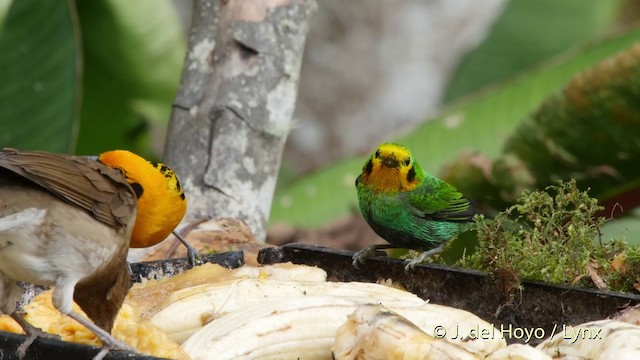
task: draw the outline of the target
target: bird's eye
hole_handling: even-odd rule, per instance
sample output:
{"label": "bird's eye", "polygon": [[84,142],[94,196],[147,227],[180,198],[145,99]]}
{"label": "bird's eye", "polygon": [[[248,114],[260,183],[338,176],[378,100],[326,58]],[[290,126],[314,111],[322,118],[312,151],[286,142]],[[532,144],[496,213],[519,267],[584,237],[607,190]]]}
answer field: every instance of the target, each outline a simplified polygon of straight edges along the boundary
{"label": "bird's eye", "polygon": [[134,192],[135,192],[136,196],[138,199],[143,195],[144,191],[144,189],[140,183],[136,182],[131,182],[130,185]]}
{"label": "bird's eye", "polygon": [[404,161],[404,165],[407,166],[411,165],[410,164],[410,158],[406,158]]}
{"label": "bird's eye", "polygon": [[375,158],[379,158],[380,156],[380,150],[376,150],[375,154]]}

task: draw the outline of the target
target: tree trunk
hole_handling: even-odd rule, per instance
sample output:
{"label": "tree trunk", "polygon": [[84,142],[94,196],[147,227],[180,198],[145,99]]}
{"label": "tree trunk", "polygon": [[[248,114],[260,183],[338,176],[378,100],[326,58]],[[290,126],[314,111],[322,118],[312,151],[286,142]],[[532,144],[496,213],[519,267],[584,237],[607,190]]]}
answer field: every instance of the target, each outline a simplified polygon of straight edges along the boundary
{"label": "tree trunk", "polygon": [[314,0],[195,0],[188,51],[185,61],[181,85],[175,101],[169,126],[164,156],[166,161],[179,175],[187,196],[188,204],[187,218],[214,217],[232,217],[242,219],[249,225],[258,240],[264,239],[283,148],[291,125],[305,40],[311,19],[317,6]]}

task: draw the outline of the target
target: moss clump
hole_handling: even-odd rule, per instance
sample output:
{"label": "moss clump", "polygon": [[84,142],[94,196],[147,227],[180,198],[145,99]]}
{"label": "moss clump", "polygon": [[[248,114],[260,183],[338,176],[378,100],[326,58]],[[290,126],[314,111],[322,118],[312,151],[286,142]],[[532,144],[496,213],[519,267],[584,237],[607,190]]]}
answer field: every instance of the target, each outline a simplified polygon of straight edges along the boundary
{"label": "moss clump", "polygon": [[575,180],[548,187],[543,191],[525,191],[518,200],[517,204],[500,213],[493,219],[487,219],[481,216],[476,217],[475,227],[478,233],[478,247],[474,253],[459,261],[458,265],[493,273],[504,286],[506,292],[519,286],[521,279],[540,280],[556,284],[570,284],[582,286],[595,286],[620,291],[632,291],[640,276],[640,249],[621,240],[613,240],[602,244],[599,230],[605,219],[595,214],[602,209],[595,200],[577,188]]}

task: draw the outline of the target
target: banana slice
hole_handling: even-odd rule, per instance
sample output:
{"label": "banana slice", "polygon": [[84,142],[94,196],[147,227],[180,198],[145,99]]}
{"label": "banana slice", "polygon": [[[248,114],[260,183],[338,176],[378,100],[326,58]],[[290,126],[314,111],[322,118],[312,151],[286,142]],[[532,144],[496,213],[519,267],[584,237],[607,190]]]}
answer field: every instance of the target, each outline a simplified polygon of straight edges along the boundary
{"label": "banana slice", "polygon": [[564,326],[560,328],[557,334],[538,345],[538,349],[553,357],[573,357],[583,359],[616,360],[629,359],[640,359],[640,326],[614,320],[600,320],[573,326]]}
{"label": "banana slice", "polygon": [[[297,358],[312,359],[331,359],[331,348],[334,344],[337,330],[358,306],[367,304],[380,305],[402,315],[429,335],[433,333],[434,324],[448,323],[455,324],[464,329],[491,325],[468,312],[425,303],[420,304],[414,301],[376,300],[369,297],[303,296],[285,298],[243,308],[216,319],[212,321],[190,337],[182,346],[193,359],[293,359]],[[464,338],[457,343],[438,333],[442,340],[455,344],[478,358],[506,345],[503,339]]]}
{"label": "banana slice", "polygon": [[286,281],[271,279],[247,278],[249,279],[232,280],[209,284],[190,287],[173,293],[150,319],[151,323],[168,334],[172,340],[181,343],[209,322],[228,313],[253,305],[284,298],[319,295],[366,298],[372,303],[393,301],[410,302],[420,305],[424,303],[422,299],[412,293],[383,285],[372,283],[350,282],[318,282]]}
{"label": "banana slice", "polygon": [[427,334],[407,319],[383,307],[376,305],[364,305],[359,307],[348,317],[348,321],[338,328],[333,353],[336,360],[412,359],[435,360],[476,360],[480,358],[462,348],[443,339],[439,339]]}

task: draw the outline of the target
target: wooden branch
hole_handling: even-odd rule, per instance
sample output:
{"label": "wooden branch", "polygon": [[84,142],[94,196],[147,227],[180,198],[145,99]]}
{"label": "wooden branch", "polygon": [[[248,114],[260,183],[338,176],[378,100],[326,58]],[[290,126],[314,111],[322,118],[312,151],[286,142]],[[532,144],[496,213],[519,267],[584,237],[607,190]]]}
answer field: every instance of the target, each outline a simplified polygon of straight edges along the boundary
{"label": "wooden branch", "polygon": [[317,7],[314,0],[195,0],[188,52],[184,65],[181,85],[175,101],[169,126],[164,157],[168,164],[179,174],[189,201],[187,218],[212,217],[232,217],[242,219],[249,225],[257,239],[264,239],[283,148],[291,126],[304,43],[311,19]]}

